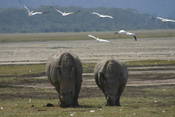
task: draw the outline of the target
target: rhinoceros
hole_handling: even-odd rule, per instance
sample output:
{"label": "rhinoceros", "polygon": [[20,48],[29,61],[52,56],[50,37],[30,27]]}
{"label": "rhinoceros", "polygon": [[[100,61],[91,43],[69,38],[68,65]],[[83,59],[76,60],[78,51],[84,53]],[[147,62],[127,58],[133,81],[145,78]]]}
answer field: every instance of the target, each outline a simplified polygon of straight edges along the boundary
{"label": "rhinoceros", "polygon": [[106,60],[99,62],[95,67],[94,71],[95,81],[97,85],[102,91],[104,94],[107,101],[107,106],[120,106],[120,97],[124,89],[127,82],[128,76],[128,72],[127,67],[123,64],[120,63],[115,60]]}
{"label": "rhinoceros", "polygon": [[46,65],[46,73],[50,82],[55,88],[58,93],[58,96],[61,103],[60,106],[63,107],[67,107],[78,106],[78,99],[82,81],[82,66],[81,62],[77,56],[70,54],[72,53],[64,52],[66,53],[57,54],[49,58],[48,62]]}

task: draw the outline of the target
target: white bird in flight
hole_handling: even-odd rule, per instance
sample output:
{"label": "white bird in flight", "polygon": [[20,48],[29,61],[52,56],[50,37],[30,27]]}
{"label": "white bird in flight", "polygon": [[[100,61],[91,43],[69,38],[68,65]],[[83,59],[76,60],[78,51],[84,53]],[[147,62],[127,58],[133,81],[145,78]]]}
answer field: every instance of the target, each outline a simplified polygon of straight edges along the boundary
{"label": "white bird in flight", "polygon": [[109,15],[103,15],[96,12],[92,12],[92,14],[94,14],[102,18],[109,18],[113,19],[113,17]]}
{"label": "white bird in flight", "polygon": [[174,22],[175,24],[175,20],[165,18],[159,17],[155,17],[158,19],[163,22]]}
{"label": "white bird in flight", "polygon": [[128,32],[124,30],[120,30],[114,34],[123,34],[129,36],[133,36],[136,42],[137,40],[137,38],[135,33]]}
{"label": "white bird in flight", "polygon": [[92,35],[88,35],[88,37],[92,38],[100,42],[111,42],[108,40],[101,39]]}
{"label": "white bird in flight", "polygon": [[37,12],[31,11],[25,4],[24,7],[27,11],[28,12],[28,16],[39,15],[44,13],[42,12]]}
{"label": "white bird in flight", "polygon": [[55,10],[63,16],[66,16],[74,14],[76,12],[63,12],[55,8]]}

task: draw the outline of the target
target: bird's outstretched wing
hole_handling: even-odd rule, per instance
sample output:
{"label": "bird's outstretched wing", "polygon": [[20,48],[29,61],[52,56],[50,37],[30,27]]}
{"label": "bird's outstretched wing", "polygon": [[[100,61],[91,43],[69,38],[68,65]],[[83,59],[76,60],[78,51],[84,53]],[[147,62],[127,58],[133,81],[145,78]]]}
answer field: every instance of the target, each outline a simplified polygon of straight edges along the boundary
{"label": "bird's outstretched wing", "polygon": [[168,19],[166,18],[162,21],[167,22],[175,22],[175,20],[171,19]]}
{"label": "bird's outstretched wing", "polygon": [[109,18],[113,19],[113,17],[109,15],[104,15],[96,12],[92,12],[92,14],[94,14],[102,18]]}
{"label": "bird's outstretched wing", "polygon": [[90,37],[100,42],[110,42],[110,41],[103,39],[101,39],[92,35],[87,35]]}
{"label": "bird's outstretched wing", "polygon": [[89,35],[87,36],[97,40],[98,38],[92,35]]}
{"label": "bird's outstretched wing", "polygon": [[168,20],[164,18],[160,17],[156,17],[157,19],[163,22],[168,22]]}
{"label": "bird's outstretched wing", "polygon": [[99,16],[100,16],[102,15],[96,12],[93,12],[91,13]]}
{"label": "bird's outstretched wing", "polygon": [[43,14],[43,12],[34,12],[31,14],[36,15]]}
{"label": "bird's outstretched wing", "polygon": [[103,15],[103,17],[109,18],[113,19],[113,17],[109,15]]}
{"label": "bird's outstretched wing", "polygon": [[126,34],[128,32],[124,30],[120,30],[119,29],[118,34]]}
{"label": "bird's outstretched wing", "polygon": [[27,11],[29,14],[31,12],[29,8],[25,5],[24,6],[24,7]]}
{"label": "bird's outstretched wing", "polygon": [[55,8],[55,10],[59,13],[63,15],[63,12]]}
{"label": "bird's outstretched wing", "polygon": [[101,39],[97,39],[98,41],[103,42],[111,42],[109,40]]}
{"label": "bird's outstretched wing", "polygon": [[69,15],[71,15],[75,13],[76,12],[67,12],[64,14]]}
{"label": "bird's outstretched wing", "polygon": [[157,19],[161,20],[165,19],[161,17],[156,17]]}
{"label": "bird's outstretched wing", "polygon": [[158,19],[162,21],[163,22],[175,22],[175,20],[166,18],[159,17],[155,17]]}
{"label": "bird's outstretched wing", "polygon": [[175,20],[169,19],[169,22],[175,22]]}
{"label": "bird's outstretched wing", "polygon": [[135,34],[136,33],[126,32],[126,35],[130,36],[134,36]]}

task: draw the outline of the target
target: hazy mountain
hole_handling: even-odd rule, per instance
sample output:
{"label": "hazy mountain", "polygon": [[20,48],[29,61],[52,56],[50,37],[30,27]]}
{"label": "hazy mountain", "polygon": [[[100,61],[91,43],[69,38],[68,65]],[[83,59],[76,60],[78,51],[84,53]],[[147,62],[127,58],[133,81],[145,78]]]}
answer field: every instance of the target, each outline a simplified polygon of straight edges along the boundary
{"label": "hazy mountain", "polygon": [[158,15],[166,17],[174,17],[175,19],[175,10],[174,3],[175,5],[175,0],[0,0],[0,6],[1,8],[18,7],[22,7],[22,3],[23,5],[24,3],[30,6],[31,7],[37,7],[41,5],[50,5],[67,6],[71,6],[88,7],[86,8],[93,7],[101,7],[120,8],[130,8],[138,10],[139,12],[143,12],[151,14]]}
{"label": "hazy mountain", "polygon": [[[69,7],[60,7],[59,9],[66,11],[81,11],[78,13],[70,16],[64,17],[57,13],[56,10],[51,7],[47,6],[48,7],[40,7],[35,10],[40,11],[45,11],[46,13],[42,15],[31,16],[28,16],[26,10],[21,8],[1,8],[0,11],[0,33],[14,33],[21,32],[19,33],[40,32],[75,32],[96,31],[114,31],[122,29],[130,30],[131,29],[164,29],[175,29],[175,24],[173,23],[164,23],[158,20],[154,17],[150,15],[146,14],[143,14],[132,9],[110,8],[91,8]],[[104,14],[112,15],[115,19],[104,18],[100,18],[92,14],[93,10]]]}

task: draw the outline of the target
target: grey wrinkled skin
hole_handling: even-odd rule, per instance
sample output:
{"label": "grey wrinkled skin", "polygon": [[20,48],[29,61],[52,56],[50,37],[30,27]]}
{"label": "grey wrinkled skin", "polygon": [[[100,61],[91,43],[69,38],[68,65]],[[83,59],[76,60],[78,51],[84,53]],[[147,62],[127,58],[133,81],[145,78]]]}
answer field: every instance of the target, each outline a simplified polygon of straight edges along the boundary
{"label": "grey wrinkled skin", "polygon": [[69,107],[78,106],[78,98],[81,86],[82,80],[82,65],[78,57],[69,53],[66,52],[61,54],[55,55],[50,58],[49,59],[47,64],[46,65],[46,73],[50,82],[55,88],[58,93],[59,99],[61,103],[60,106],[63,107]]}
{"label": "grey wrinkled skin", "polygon": [[97,64],[94,70],[95,79],[96,83],[100,89],[101,89],[104,94],[107,101],[107,106],[120,106],[120,97],[126,85],[128,77],[128,71],[126,66],[114,60],[106,60]]}

